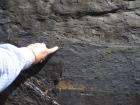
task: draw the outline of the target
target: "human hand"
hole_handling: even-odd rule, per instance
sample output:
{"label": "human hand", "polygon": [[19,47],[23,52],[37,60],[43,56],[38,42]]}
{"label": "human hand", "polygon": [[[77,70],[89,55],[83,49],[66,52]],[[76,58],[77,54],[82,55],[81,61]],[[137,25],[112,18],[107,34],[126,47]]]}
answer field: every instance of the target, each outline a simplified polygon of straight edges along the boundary
{"label": "human hand", "polygon": [[33,59],[33,62],[34,64],[43,62],[43,61],[45,58],[46,57],[50,54],[51,54],[57,51],[58,50],[58,46],[51,48],[47,48],[45,43],[33,43],[35,44],[31,44],[27,46],[28,48],[32,50],[32,51],[35,56]]}

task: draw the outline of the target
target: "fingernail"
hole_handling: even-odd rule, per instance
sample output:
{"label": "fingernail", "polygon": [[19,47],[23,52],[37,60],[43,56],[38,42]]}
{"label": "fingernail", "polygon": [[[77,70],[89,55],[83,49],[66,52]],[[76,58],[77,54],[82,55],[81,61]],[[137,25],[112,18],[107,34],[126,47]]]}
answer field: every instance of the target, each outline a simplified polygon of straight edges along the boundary
{"label": "fingernail", "polygon": [[54,47],[57,49],[59,49],[59,47],[57,46]]}
{"label": "fingernail", "polygon": [[53,47],[58,50],[60,48],[57,46]]}

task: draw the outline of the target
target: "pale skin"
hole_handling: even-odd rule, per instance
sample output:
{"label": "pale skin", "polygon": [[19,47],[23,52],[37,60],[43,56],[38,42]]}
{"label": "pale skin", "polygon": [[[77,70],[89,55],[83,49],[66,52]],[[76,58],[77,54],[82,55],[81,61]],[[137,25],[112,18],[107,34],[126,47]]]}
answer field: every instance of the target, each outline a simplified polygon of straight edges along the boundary
{"label": "pale skin", "polygon": [[33,64],[35,64],[43,62],[44,59],[49,55],[57,51],[58,50],[58,46],[53,47],[51,48],[47,48],[45,43],[33,43],[35,44],[31,44],[27,46],[28,48],[32,50],[32,51],[35,56],[33,59]]}

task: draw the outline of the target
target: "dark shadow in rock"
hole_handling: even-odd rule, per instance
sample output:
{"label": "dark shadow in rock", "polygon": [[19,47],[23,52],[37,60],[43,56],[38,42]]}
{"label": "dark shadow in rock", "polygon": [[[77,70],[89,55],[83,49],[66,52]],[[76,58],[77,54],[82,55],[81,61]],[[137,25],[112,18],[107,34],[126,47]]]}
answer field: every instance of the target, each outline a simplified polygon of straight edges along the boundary
{"label": "dark shadow in rock", "polygon": [[0,0],[0,8],[4,10],[5,10],[9,7],[7,7],[8,3],[7,2],[9,1],[5,0]]}
{"label": "dark shadow in rock", "polygon": [[51,58],[55,53],[50,55],[49,55],[44,62],[43,62],[39,64],[37,64],[33,66],[26,70],[25,70],[22,72],[20,74],[12,84],[6,89],[1,93],[0,94],[0,105],[4,105],[9,95],[15,90],[16,90],[17,86],[18,87],[23,83],[29,78],[32,76],[34,76],[34,75],[39,73],[39,72]]}

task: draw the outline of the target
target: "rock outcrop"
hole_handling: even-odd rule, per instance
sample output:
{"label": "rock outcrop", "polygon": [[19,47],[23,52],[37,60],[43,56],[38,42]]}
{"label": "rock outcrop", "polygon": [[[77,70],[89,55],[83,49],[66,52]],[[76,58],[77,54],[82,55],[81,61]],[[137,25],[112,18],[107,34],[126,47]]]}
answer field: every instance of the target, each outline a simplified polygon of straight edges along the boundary
{"label": "rock outcrop", "polygon": [[61,105],[140,105],[140,0],[0,0],[0,41],[13,43],[19,46],[25,46],[31,43],[38,42],[45,42],[50,47],[57,45],[61,48],[59,51],[42,64],[37,65],[22,73],[16,81],[1,95],[0,100],[1,104],[10,105],[47,105],[59,103]]}

